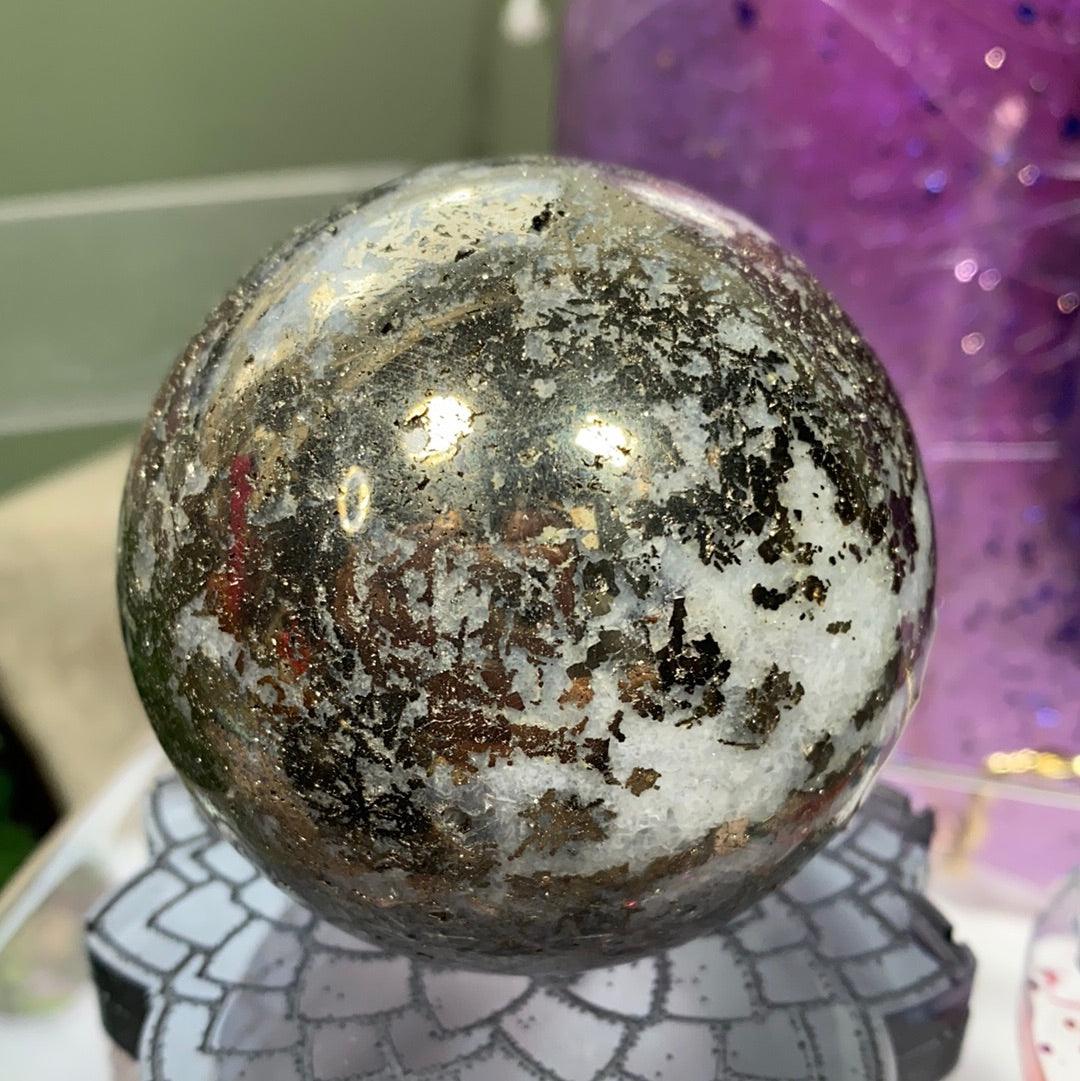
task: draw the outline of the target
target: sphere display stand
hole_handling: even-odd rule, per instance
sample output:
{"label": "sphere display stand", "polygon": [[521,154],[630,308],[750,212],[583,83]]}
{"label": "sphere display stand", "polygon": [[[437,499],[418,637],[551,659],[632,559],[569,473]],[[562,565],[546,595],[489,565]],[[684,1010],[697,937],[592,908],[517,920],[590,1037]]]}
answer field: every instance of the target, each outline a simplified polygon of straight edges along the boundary
{"label": "sphere display stand", "polygon": [[89,919],[88,946],[105,1027],[116,1044],[134,1058],[145,1081],[414,1081],[937,1081],[955,1065],[964,1031],[974,966],[970,950],[953,942],[950,926],[922,895],[933,817],[913,811],[902,793],[879,784],[846,828],[796,874],[717,932],[628,964],[557,977],[492,975],[427,965],[345,935],[307,912],[275,887],[204,821],[180,782],[172,776],[153,789],[147,823],[152,859],[142,872],[106,900]]}

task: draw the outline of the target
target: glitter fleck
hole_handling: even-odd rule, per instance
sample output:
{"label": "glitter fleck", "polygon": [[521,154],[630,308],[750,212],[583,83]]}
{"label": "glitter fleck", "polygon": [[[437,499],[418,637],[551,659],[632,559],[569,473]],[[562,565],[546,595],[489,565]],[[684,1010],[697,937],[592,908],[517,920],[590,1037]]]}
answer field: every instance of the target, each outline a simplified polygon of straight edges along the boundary
{"label": "glitter fleck", "polygon": [[1024,165],[1018,172],[1017,177],[1020,183],[1026,187],[1030,187],[1035,184],[1039,177],[1041,172],[1038,166],[1032,163]]}
{"label": "glitter fleck", "polygon": [[979,332],[973,332],[964,336],[961,340],[961,347],[964,353],[968,355],[973,355],[979,352],[985,346],[985,338],[983,334]]}
{"label": "glitter fleck", "polygon": [[946,187],[948,180],[948,173],[943,169],[939,168],[928,173],[923,180],[923,185],[926,191],[932,194],[940,194]]}
{"label": "glitter fleck", "polygon": [[758,13],[755,5],[747,0],[737,0],[734,6],[737,19],[741,27],[745,29],[749,29],[753,27],[757,21]]}
{"label": "glitter fleck", "polygon": [[969,258],[959,261],[954,268],[954,275],[959,282],[965,283],[969,282],[974,278],[978,271],[978,264],[974,259]]}

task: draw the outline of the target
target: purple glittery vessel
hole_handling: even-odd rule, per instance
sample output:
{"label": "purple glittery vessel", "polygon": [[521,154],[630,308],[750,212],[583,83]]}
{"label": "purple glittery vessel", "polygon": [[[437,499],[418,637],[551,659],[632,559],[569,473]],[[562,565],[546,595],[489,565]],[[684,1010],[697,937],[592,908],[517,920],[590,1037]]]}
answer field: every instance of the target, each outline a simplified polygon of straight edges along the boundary
{"label": "purple glittery vessel", "polygon": [[902,745],[910,755],[981,767],[990,753],[1034,745],[1071,757],[1080,747],[1080,0],[1030,4],[984,0],[746,0],[577,0],[566,18],[560,113],[561,151],[631,165],[692,184],[761,222],[782,244],[798,252],[851,313],[888,367],[916,424],[931,480],[940,537],[940,625],[923,701]]}

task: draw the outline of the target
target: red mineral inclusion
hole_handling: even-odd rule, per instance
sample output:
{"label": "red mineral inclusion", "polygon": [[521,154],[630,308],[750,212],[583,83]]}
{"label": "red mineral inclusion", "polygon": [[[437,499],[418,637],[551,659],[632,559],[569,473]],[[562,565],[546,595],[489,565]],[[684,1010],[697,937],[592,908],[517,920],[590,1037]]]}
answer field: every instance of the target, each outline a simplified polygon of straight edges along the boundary
{"label": "red mineral inclusion", "polygon": [[224,599],[225,613],[229,626],[236,627],[240,621],[244,599],[247,589],[245,565],[249,546],[250,528],[247,518],[247,507],[254,490],[252,479],[254,468],[253,457],[247,453],[234,456],[230,469],[229,519],[231,541],[228,558],[228,566]]}

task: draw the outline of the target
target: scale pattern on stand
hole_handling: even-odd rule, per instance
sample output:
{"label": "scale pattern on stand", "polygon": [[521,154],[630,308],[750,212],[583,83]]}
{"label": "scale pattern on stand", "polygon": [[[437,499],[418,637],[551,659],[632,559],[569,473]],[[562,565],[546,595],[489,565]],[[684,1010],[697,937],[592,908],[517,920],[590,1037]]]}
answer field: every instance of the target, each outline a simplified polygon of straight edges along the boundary
{"label": "scale pattern on stand", "polygon": [[929,812],[916,815],[900,792],[879,785],[847,828],[794,876],[719,932],[635,962],[558,979],[468,972],[418,963],[343,934],[295,904],[207,825],[176,778],[155,787],[147,819],[152,858],[145,871],[105,901],[89,922],[89,948],[106,1027],[115,1041],[138,1058],[146,1081],[410,1081],[688,1081],[712,1077],[730,1081],[923,1081],[943,1077],[955,1062],[964,1029],[974,963],[969,950],[952,942],[950,927],[921,894],[932,822]]}

